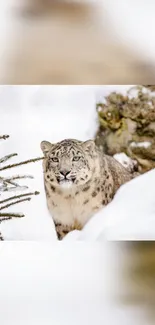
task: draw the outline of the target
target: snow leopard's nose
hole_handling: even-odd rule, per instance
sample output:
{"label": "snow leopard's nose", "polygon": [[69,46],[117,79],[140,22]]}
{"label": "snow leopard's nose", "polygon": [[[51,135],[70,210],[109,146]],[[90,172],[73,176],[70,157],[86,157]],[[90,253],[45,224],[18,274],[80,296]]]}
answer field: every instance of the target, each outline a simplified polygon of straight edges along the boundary
{"label": "snow leopard's nose", "polygon": [[64,169],[59,172],[65,177],[70,173],[70,170]]}

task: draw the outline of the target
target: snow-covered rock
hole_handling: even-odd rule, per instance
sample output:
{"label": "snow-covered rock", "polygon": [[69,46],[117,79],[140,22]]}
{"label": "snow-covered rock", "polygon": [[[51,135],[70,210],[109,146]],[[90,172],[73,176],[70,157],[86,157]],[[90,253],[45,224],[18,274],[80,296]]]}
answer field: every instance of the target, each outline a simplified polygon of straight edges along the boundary
{"label": "snow-covered rock", "polygon": [[114,158],[126,168],[131,172],[133,172],[137,165],[137,161],[132,159],[124,153],[118,153],[120,154],[116,154],[115,153]]}

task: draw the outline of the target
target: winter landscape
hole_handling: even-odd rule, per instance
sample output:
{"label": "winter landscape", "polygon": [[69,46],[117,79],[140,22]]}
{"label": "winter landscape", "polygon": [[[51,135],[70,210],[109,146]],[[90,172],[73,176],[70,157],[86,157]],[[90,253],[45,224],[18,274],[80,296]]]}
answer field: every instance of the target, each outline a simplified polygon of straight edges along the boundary
{"label": "winter landscape", "polygon": [[[154,118],[145,124],[149,113],[144,119],[144,129],[139,128],[139,119],[136,115],[137,110],[132,111],[132,117],[127,114],[118,118],[114,113],[114,119],[109,120],[109,115],[103,114],[103,108],[107,97],[114,91],[126,96],[130,86],[112,86],[63,86],[59,87],[27,86],[22,87],[0,86],[0,122],[1,127],[0,138],[0,234],[0,267],[0,325],[95,325],[138,325],[155,325],[154,308],[155,293],[154,282],[155,249],[154,242],[141,242],[136,240],[155,240],[155,200],[154,195],[155,169],[155,122]],[[135,0],[118,1],[108,0],[65,0],[61,2],[82,3],[94,4],[92,15],[84,16],[83,21],[79,15],[73,18],[72,11],[56,12],[46,19],[27,16],[21,8],[34,0],[0,0],[0,68],[1,84],[29,84],[55,83],[62,84],[62,78],[65,84],[131,83],[154,83],[155,48],[153,39],[154,13],[155,2]],[[92,138],[118,160],[127,168],[132,168],[136,158],[144,173],[121,187],[112,202],[90,220],[83,230],[70,232],[60,243],[57,239],[53,221],[47,209],[41,160],[6,169],[6,166],[42,157],[40,142],[45,139],[54,142],[70,137],[86,140]],[[139,134],[132,134],[131,139],[124,135],[122,126],[129,118],[138,128]],[[144,106],[151,109],[153,101],[143,98]],[[16,215],[6,220],[2,220],[5,213]],[[128,97],[136,98],[138,92],[133,90]],[[111,98],[110,106],[115,108],[115,99]],[[117,244],[114,240],[131,242]],[[105,134],[101,127],[102,123],[105,128]],[[75,58],[80,60],[76,66]],[[115,128],[115,116],[118,128]],[[147,91],[154,97],[155,93]],[[12,205],[16,201],[23,201]],[[13,196],[13,200],[8,199]]]}
{"label": "winter landscape", "polygon": [[[73,138],[81,140],[86,140],[94,138],[98,128],[98,119],[96,107],[96,103],[103,101],[104,98],[113,91],[119,91],[124,95],[131,86],[104,86],[100,87],[96,86],[85,87],[79,86],[54,86],[8,87],[1,87],[0,100],[1,126],[1,134],[9,134],[9,138],[5,140],[1,140],[1,156],[5,156],[12,153],[18,153],[18,157],[11,157],[10,163],[15,163],[43,156],[40,147],[40,141],[45,140],[56,142],[68,138]],[[117,240],[155,239],[154,224],[155,217],[154,202],[154,180],[155,176],[154,169],[137,177],[120,188],[112,202],[105,208],[94,216],[86,225],[82,231],[74,231],[67,235],[64,240]],[[28,175],[33,176],[33,179],[29,178],[20,179],[18,183],[22,186],[28,186],[28,192],[39,192],[40,194],[32,197],[30,202],[26,201],[7,208],[7,212],[22,213],[26,216],[22,218],[14,218],[1,222],[0,226],[0,230],[5,240],[31,240],[56,241],[57,239],[52,219],[46,206],[46,201],[43,181],[42,162],[41,160],[10,169],[2,170],[2,177],[10,177],[14,175]],[[3,200],[7,198],[8,194],[19,195],[24,193],[18,187],[15,192],[3,192]],[[128,159],[126,163],[130,165],[130,159],[122,153],[115,157],[122,163]],[[7,161],[0,165],[4,166],[8,164]],[[132,97],[137,93],[133,93]]]}
{"label": "winter landscape", "polygon": [[[26,201],[6,208],[7,212],[21,213],[26,216],[1,222],[0,231],[4,239],[0,246],[0,321],[2,325],[9,325],[13,321],[16,325],[25,324],[39,325],[52,323],[56,325],[67,324],[109,324],[151,324],[146,312],[140,305],[127,304],[123,302],[121,297],[124,289],[128,292],[122,281],[122,267],[127,259],[126,253],[122,246],[108,242],[106,240],[154,239],[155,235],[154,228],[155,211],[154,194],[155,174],[153,169],[121,187],[114,199],[106,208],[91,219],[82,231],[74,231],[68,234],[62,242],[58,242],[52,219],[47,209],[43,182],[42,167],[42,160],[1,171],[1,177],[8,179],[14,175],[32,175],[34,179],[28,178],[13,180],[21,186],[30,187],[24,191],[18,188],[12,192],[1,192],[1,200],[7,199],[11,195],[18,195],[22,193],[38,191],[39,195],[33,196],[31,201]],[[95,103],[104,102],[105,97],[114,90],[125,94],[130,86],[74,87],[65,86],[57,87],[6,87],[0,87],[0,100],[1,134],[9,134],[9,138],[1,141],[1,158],[14,152],[19,154],[0,165],[3,166],[43,156],[39,144],[44,139],[55,142],[67,137],[77,138],[83,140],[94,138],[98,128],[98,117]],[[115,157],[123,163],[131,163],[130,159],[122,154]]]}

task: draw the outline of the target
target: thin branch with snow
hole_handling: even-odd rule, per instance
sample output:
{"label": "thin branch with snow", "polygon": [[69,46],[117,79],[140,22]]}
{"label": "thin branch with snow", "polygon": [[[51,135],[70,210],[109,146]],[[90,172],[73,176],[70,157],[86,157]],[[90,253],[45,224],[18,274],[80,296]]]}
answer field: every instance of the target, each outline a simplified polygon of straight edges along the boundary
{"label": "thin branch with snow", "polygon": [[9,159],[13,157],[19,155],[16,153],[12,153],[14,154],[7,155],[3,157],[0,159],[0,163],[4,163],[5,162]]}
{"label": "thin branch with snow", "polygon": [[[16,182],[15,181],[22,179],[31,179],[35,178],[31,175],[20,175],[16,174],[18,175],[4,177],[0,176],[0,191],[3,195],[4,192],[16,191],[20,190],[20,191],[29,189],[28,188],[28,186],[21,186]],[[5,199],[2,198],[1,202],[0,200],[0,211],[4,210],[8,208],[13,205],[19,204],[23,202],[30,201],[31,199],[30,195],[31,196],[41,194],[37,191],[33,192],[30,192],[23,194],[11,196]],[[31,159],[17,163],[6,165],[2,165],[4,166],[0,168],[0,172],[1,171],[26,164],[44,159],[44,157],[39,157],[37,158]],[[14,213],[0,212],[0,223],[3,221],[9,220],[13,218],[21,218],[25,216],[23,213]],[[15,153],[13,153],[0,158],[0,164],[4,163],[13,157],[17,156],[19,154]],[[10,137],[7,135],[1,135],[0,139],[5,140]],[[0,232],[0,240],[4,240],[2,236]]]}
{"label": "thin branch with snow", "polygon": [[33,192],[31,192],[27,193],[14,196],[8,198],[0,201],[0,204],[7,202],[11,200],[17,199],[23,197],[35,195],[39,195],[41,193],[37,191]]}
{"label": "thin branch with snow", "polygon": [[19,186],[21,185],[17,186],[7,187],[5,185],[0,187],[0,192],[6,192],[19,191],[23,191],[28,189],[28,186]]}
{"label": "thin branch with snow", "polygon": [[3,179],[3,180],[8,182],[9,181],[20,179],[24,179],[27,178],[31,179],[35,178],[31,175],[15,175],[15,176],[4,178]]}
{"label": "thin branch with snow", "polygon": [[9,136],[9,135],[1,135],[0,138],[0,140],[5,140],[10,137]]}
{"label": "thin branch with snow", "polygon": [[19,163],[14,164],[5,166],[0,168],[0,172],[1,171],[15,167],[29,163],[34,162],[41,160],[45,159],[43,158],[45,157],[39,157],[37,158],[31,159],[24,161],[23,161]]}
{"label": "thin branch with snow", "polygon": [[0,219],[1,221],[1,217],[7,217],[11,218],[15,217],[20,218],[25,217],[25,215],[20,213],[7,213],[3,212],[5,213],[0,213]]}
{"label": "thin branch with snow", "polygon": [[20,200],[18,200],[14,202],[9,203],[0,207],[0,211],[9,207],[16,204],[26,201],[30,201],[32,199],[30,197]]}
{"label": "thin branch with snow", "polygon": [[[6,221],[12,219],[12,217],[1,217],[0,215],[0,223],[4,221]],[[0,235],[0,240],[3,240],[2,236],[1,238],[1,233]]]}

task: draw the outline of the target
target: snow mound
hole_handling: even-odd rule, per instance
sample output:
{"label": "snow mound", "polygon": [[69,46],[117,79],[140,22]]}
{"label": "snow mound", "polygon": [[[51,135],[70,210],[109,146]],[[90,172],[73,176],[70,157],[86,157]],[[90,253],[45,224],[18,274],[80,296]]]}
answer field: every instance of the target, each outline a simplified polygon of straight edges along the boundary
{"label": "snow mound", "polygon": [[97,241],[100,240],[154,240],[155,238],[155,169],[154,169],[142,175],[125,184],[119,189],[114,198],[112,202],[106,207],[95,215],[86,225],[82,231],[75,232],[75,236],[66,236],[66,240],[75,240]]}
{"label": "snow mound", "polygon": [[137,161],[132,159],[124,153],[118,153],[120,154],[116,154],[115,153],[114,158],[126,168],[131,172],[134,171],[134,170],[137,165]]}

